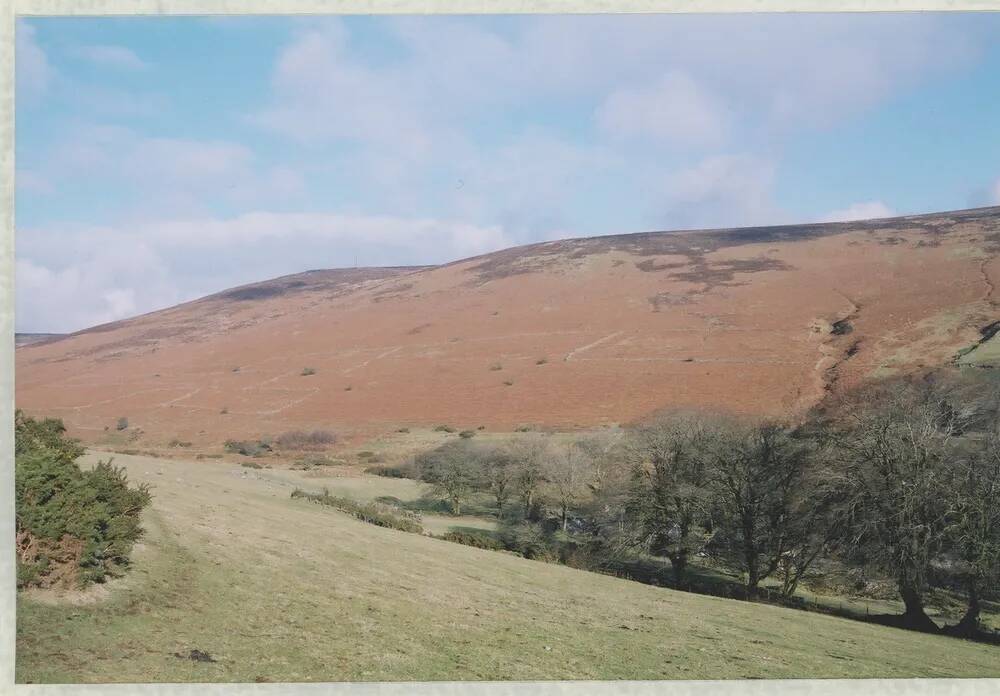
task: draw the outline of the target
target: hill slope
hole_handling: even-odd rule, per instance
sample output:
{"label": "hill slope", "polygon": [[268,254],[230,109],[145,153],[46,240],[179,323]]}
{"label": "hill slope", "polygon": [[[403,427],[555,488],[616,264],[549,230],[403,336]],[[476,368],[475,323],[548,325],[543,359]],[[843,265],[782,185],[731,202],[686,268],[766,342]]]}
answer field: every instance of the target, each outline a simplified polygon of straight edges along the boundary
{"label": "hill slope", "polygon": [[17,404],[30,412],[63,417],[74,434],[94,443],[123,415],[153,443],[178,438],[204,444],[303,427],[328,427],[361,437],[404,425],[445,423],[506,429],[525,423],[567,428],[633,420],[665,407],[706,405],[770,415],[800,411],[834,390],[880,374],[951,361],[964,349],[966,358],[996,359],[997,350],[971,350],[994,336],[987,328],[1000,317],[994,288],[1000,280],[1000,207],[866,222],[675,233],[660,232],[560,241],[507,250],[438,267],[315,271],[239,288],[180,306],[17,349]]}
{"label": "hill slope", "polygon": [[[54,682],[412,680],[643,679],[1000,676],[996,647],[777,607],[684,593],[377,527],[323,507],[289,497],[289,488],[228,463],[116,456],[116,463],[127,467],[130,479],[153,484],[153,503],[144,520],[150,534],[136,554],[134,569],[94,603],[50,605],[22,593],[18,601],[17,681]],[[193,649],[209,654],[215,663],[186,659]]]}

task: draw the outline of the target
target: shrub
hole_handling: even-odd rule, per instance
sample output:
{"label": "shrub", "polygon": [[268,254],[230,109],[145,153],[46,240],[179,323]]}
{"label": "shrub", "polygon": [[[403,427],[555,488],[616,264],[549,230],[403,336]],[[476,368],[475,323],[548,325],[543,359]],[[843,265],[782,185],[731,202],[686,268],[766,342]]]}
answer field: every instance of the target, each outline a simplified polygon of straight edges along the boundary
{"label": "shrub", "polygon": [[192,443],[187,441],[182,441],[177,438],[170,440],[169,447],[173,447],[188,448],[192,446]]}
{"label": "shrub", "polygon": [[224,407],[220,410],[220,414],[224,414],[222,415],[228,414],[229,410],[228,411],[228,407]]}
{"label": "shrub", "polygon": [[367,467],[363,473],[391,478],[412,478],[412,473],[410,469],[399,466],[388,466],[380,465]]}
{"label": "shrub", "polygon": [[64,437],[65,429],[61,421],[54,419],[34,420],[18,411],[15,416],[15,485],[16,541],[18,586],[82,585],[104,581],[108,576],[120,574],[127,565],[132,547],[143,531],[138,523],[141,511],[151,501],[147,486],[129,487],[124,470],[102,460],[91,470],[81,470],[74,460],[84,451],[77,442]]}
{"label": "shrub", "polygon": [[296,430],[283,433],[276,438],[275,442],[281,449],[310,449],[319,448],[333,444],[337,441],[335,434],[326,430],[320,430],[306,431]]}
{"label": "shrub", "polygon": [[291,494],[291,498],[303,498],[324,505],[330,506],[341,511],[352,515],[359,520],[378,526],[414,533],[422,533],[423,529],[418,515],[381,502],[360,503],[350,498],[329,495],[328,491],[324,490],[322,494],[309,493],[296,488]]}
{"label": "shrub", "polygon": [[118,431],[122,431],[126,430],[129,426],[129,422],[127,417],[122,416],[117,421],[116,428]]}
{"label": "shrub", "polygon": [[497,551],[506,549],[505,545],[499,540],[493,536],[485,532],[481,533],[466,531],[450,531],[437,538],[482,549]]}
{"label": "shrub", "polygon": [[500,371],[503,369],[501,364],[499,363],[495,363],[490,366],[490,370],[493,371]]}
{"label": "shrub", "polygon": [[406,427],[403,427],[396,430],[397,433],[409,433],[410,429]]}
{"label": "shrub", "polygon": [[358,458],[367,459],[375,456],[375,453],[373,451],[366,450],[357,452]]}
{"label": "shrub", "polygon": [[471,430],[464,430],[459,433],[459,437],[465,439],[469,439],[475,436],[475,431]]}
{"label": "shrub", "polygon": [[264,452],[271,451],[271,446],[266,440],[248,441],[230,440],[225,441],[224,448],[226,452],[235,453],[240,455],[257,457],[262,456]]}
{"label": "shrub", "polygon": [[514,382],[510,380],[506,380],[502,383],[506,386],[512,386]]}
{"label": "shrub", "polygon": [[540,366],[545,364],[548,362],[547,358],[543,357],[536,360],[535,364]]}
{"label": "shrub", "polygon": [[343,460],[334,460],[325,455],[316,453],[303,456],[297,460],[299,465],[306,469],[324,466],[331,466],[337,464],[344,464]]}
{"label": "shrub", "polygon": [[316,374],[316,370],[311,367],[304,367],[301,372],[299,376],[310,376]]}
{"label": "shrub", "polygon": [[547,534],[537,525],[525,522],[520,524],[506,525],[500,530],[499,537],[504,547],[509,550],[514,551],[529,559],[548,561],[557,561],[559,556],[557,546],[551,536]]}
{"label": "shrub", "polygon": [[260,464],[252,461],[250,462],[245,462],[241,463],[241,467],[256,469],[261,469],[265,468]]}
{"label": "shrub", "polygon": [[454,433],[457,430],[453,427],[448,425],[439,425],[434,428],[435,433],[436,432]]}

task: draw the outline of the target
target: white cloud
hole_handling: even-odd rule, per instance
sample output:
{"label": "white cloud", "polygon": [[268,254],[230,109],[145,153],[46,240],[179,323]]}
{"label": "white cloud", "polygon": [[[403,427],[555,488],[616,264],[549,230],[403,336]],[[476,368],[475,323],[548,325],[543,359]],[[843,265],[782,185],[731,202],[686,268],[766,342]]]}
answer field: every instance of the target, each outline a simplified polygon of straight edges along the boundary
{"label": "white cloud", "polygon": [[272,165],[261,163],[253,150],[240,142],[143,136],[127,128],[112,126],[82,125],[67,130],[34,167],[34,178],[46,181],[51,191],[79,189],[81,177],[88,177],[97,172],[105,184],[119,191],[128,190],[134,194],[134,210],[128,212],[146,219],[167,215],[174,217],[180,214],[207,214],[218,204],[237,206],[252,206],[293,201],[304,194],[306,182],[296,170],[286,165]]}
{"label": "white cloud", "polygon": [[599,126],[616,137],[646,137],[673,145],[700,146],[714,146],[722,141],[726,126],[723,106],[717,99],[711,96],[687,74],[672,70],[657,81],[640,87],[629,87],[613,91],[597,110],[596,119]]}
{"label": "white cloud", "polygon": [[711,156],[667,178],[664,191],[665,207],[664,216],[670,227],[695,228],[779,224],[785,220],[785,215],[775,205],[772,197],[775,172],[774,161],[741,154]]}
{"label": "white cloud", "polygon": [[16,272],[16,322],[18,331],[70,331],[150,311],[230,287],[313,268],[350,267],[356,260],[360,266],[440,263],[508,247],[511,243],[501,228],[476,226],[446,220],[355,215],[255,212],[232,218],[197,218],[113,227],[50,227],[19,230]]}
{"label": "white cloud", "polygon": [[[105,235],[96,235],[95,243],[78,249],[78,255],[60,262],[52,257],[36,261],[28,254],[19,253],[16,262],[15,297],[15,321],[19,331],[66,332],[115,320],[133,314],[145,307],[169,306],[181,300],[181,294],[175,286],[165,265],[148,246],[139,241],[122,237],[110,239]],[[19,236],[19,246],[31,246],[31,234]]]}
{"label": "white cloud", "polygon": [[116,45],[89,45],[77,48],[76,52],[78,56],[98,66],[131,71],[145,70],[149,65],[139,57],[135,52],[128,48]]}
{"label": "white cloud", "polygon": [[15,64],[17,97],[32,100],[39,98],[46,93],[54,76],[54,71],[49,63],[45,53],[37,43],[35,27],[20,19],[16,24],[15,53]]}
{"label": "white cloud", "polygon": [[893,217],[898,214],[881,200],[855,203],[843,209],[832,211],[820,217],[818,222],[839,222],[864,220]]}

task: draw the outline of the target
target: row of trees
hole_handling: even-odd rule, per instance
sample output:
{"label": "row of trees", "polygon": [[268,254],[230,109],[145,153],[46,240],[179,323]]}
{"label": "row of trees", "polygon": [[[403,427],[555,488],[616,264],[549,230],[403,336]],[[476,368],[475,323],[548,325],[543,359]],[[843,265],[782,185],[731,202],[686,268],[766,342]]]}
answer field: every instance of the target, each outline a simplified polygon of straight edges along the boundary
{"label": "row of trees", "polygon": [[976,373],[884,383],[854,394],[794,425],[751,421],[710,414],[673,414],[624,432],[602,434],[558,445],[537,434],[503,447],[456,441],[416,458],[417,472],[460,512],[462,502],[474,490],[491,492],[500,516],[556,526],[565,538],[587,540],[608,556],[642,552],[668,559],[680,585],[693,559],[704,554],[742,573],[751,596],[766,578],[778,578],[783,595],[792,596],[802,580],[821,561],[862,568],[894,580],[906,610],[898,623],[923,630],[938,631],[924,609],[925,595],[932,587],[964,592],[968,606],[963,620],[949,630],[968,635],[976,630],[983,597],[996,597],[1000,580],[1000,391],[992,374]]}

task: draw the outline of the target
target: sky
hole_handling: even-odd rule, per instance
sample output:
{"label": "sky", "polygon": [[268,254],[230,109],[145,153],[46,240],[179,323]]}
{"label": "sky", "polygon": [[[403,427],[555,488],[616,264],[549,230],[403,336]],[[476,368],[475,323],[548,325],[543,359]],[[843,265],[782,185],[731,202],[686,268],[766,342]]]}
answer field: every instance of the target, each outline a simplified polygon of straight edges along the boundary
{"label": "sky", "polygon": [[1000,204],[1000,13],[898,14],[668,15],[471,17],[21,18],[16,25],[16,331],[66,332],[154,310],[237,285],[316,268],[441,263],[506,247],[550,239],[644,231],[860,219]]}

